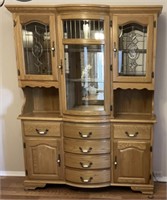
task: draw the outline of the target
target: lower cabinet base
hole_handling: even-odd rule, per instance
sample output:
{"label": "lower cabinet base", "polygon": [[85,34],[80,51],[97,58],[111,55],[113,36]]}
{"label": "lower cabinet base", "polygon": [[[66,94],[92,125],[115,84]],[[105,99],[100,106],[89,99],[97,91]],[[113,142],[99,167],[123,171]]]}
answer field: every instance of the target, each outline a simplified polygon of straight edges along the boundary
{"label": "lower cabinet base", "polygon": [[96,184],[92,185],[82,184],[77,184],[68,182],[60,181],[55,181],[37,180],[25,180],[24,183],[24,189],[27,190],[32,190],[38,188],[43,188],[47,185],[45,184],[64,184],[76,187],[85,188],[99,188],[112,186],[111,187],[117,186],[124,187],[130,187],[133,191],[137,191],[140,192],[145,195],[153,195],[154,191],[154,186],[153,184],[145,185],[135,185],[137,184],[131,185],[133,184],[129,185],[125,184],[126,185],[114,184],[109,183],[103,184]]}

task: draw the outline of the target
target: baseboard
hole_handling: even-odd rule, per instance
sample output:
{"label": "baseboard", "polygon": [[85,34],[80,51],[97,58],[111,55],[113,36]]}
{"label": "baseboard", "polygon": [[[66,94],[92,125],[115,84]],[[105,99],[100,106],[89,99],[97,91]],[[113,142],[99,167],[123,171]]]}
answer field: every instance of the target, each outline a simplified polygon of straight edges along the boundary
{"label": "baseboard", "polygon": [[25,176],[25,172],[23,171],[0,171],[0,176]]}
{"label": "baseboard", "polygon": [[157,182],[166,182],[167,184],[167,177],[154,177],[154,181]]}

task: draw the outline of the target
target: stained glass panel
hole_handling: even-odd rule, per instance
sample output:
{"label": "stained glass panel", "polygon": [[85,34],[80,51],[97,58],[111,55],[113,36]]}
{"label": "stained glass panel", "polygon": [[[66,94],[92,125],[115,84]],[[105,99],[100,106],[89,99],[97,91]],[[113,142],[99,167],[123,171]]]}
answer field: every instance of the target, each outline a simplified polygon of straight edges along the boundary
{"label": "stained glass panel", "polygon": [[143,26],[135,23],[131,23],[123,26],[119,26],[119,42],[118,61],[118,69],[119,75],[138,76],[145,76],[146,74],[146,68],[147,40],[147,26]]}
{"label": "stained glass panel", "polygon": [[23,44],[24,52],[25,66],[26,74],[29,74],[48,75],[52,74],[51,61],[51,57],[50,38],[50,33],[49,26],[38,22],[29,22],[31,23],[23,24],[22,27]]}

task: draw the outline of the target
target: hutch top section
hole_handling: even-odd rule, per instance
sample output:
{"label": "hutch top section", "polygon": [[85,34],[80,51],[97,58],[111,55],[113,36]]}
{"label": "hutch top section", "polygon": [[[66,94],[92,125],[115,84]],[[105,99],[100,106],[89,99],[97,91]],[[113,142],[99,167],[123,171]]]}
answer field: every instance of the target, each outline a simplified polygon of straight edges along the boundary
{"label": "hutch top section", "polygon": [[162,6],[160,5],[156,5],[152,6],[148,5],[144,6],[119,6],[99,5],[95,5],[91,4],[83,5],[71,4],[67,4],[65,5],[28,5],[24,6],[20,5],[6,5],[6,7],[9,11],[13,13],[26,12],[43,12],[55,12],[55,11],[59,12],[63,12],[63,13],[71,11],[72,12],[79,12],[84,11],[88,12],[89,11],[94,12],[98,12],[98,14],[105,12],[116,14],[116,13],[121,14],[126,13],[130,14],[131,13],[139,14],[137,13],[157,14],[159,15],[160,14],[162,10]]}

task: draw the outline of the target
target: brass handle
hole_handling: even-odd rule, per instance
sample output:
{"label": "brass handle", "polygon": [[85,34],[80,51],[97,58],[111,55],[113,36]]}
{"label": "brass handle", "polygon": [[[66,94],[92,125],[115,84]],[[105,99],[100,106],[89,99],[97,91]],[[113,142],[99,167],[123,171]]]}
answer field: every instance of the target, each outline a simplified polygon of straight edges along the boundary
{"label": "brass handle", "polygon": [[45,131],[41,131],[38,129],[36,129],[36,131],[39,135],[43,135],[48,134],[46,133],[50,130],[46,129]]}
{"label": "brass handle", "polygon": [[79,131],[79,135],[83,138],[89,138],[92,134],[92,132],[87,133],[89,134],[84,134],[80,132]]}
{"label": "brass handle", "polygon": [[129,137],[136,137],[139,133],[138,132],[132,133],[128,133],[126,130],[125,134]]}
{"label": "brass handle", "polygon": [[79,147],[80,151],[83,153],[90,153],[92,149],[90,146],[89,149],[82,149],[82,147]]}
{"label": "brass handle", "polygon": [[83,164],[81,161],[80,164],[83,169],[84,168],[90,168],[93,163],[91,162],[88,164]]}
{"label": "brass handle", "polygon": [[53,40],[51,49],[52,53],[52,56],[55,57],[55,42]]}
{"label": "brass handle", "polygon": [[84,183],[90,183],[92,181],[93,177],[88,178],[90,179],[85,179],[82,177],[80,177],[81,181]]}

